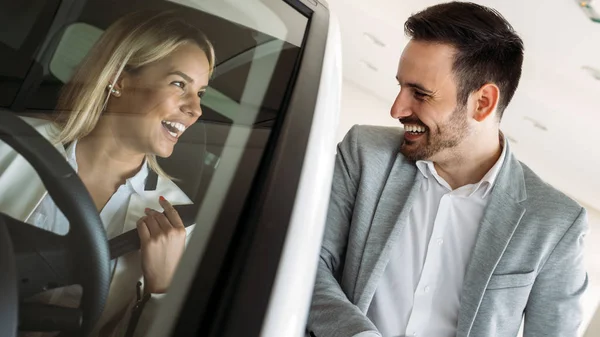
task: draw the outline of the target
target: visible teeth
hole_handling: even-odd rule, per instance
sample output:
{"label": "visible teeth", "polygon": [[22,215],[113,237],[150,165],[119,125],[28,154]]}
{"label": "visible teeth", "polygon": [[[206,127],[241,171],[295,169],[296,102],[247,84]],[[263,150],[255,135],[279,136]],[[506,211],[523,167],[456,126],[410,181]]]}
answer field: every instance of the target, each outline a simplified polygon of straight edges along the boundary
{"label": "visible teeth", "polygon": [[186,129],[185,125],[181,124],[183,123],[167,121],[164,121],[162,122],[176,129],[180,132],[183,133]]}
{"label": "visible teeth", "polygon": [[409,132],[418,133],[424,133],[426,130],[424,126],[408,124],[404,126],[405,130],[405,131]]}
{"label": "visible teeth", "polygon": [[178,137],[178,134],[170,131],[168,131],[170,135],[171,135],[176,138]]}

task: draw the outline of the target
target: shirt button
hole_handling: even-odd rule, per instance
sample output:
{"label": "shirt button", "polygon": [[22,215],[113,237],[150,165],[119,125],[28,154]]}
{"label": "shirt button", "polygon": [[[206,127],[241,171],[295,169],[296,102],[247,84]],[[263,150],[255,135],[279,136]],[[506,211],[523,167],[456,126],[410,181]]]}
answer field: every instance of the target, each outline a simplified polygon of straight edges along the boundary
{"label": "shirt button", "polygon": [[442,245],[444,241],[443,239],[439,238],[437,240],[438,245]]}
{"label": "shirt button", "polygon": [[430,288],[429,286],[425,286],[424,288],[424,292],[427,293],[429,292]]}

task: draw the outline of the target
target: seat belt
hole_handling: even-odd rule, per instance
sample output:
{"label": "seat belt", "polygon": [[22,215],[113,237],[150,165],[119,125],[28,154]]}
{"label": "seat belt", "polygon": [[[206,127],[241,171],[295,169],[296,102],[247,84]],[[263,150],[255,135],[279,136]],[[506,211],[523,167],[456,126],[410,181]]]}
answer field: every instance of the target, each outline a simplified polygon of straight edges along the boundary
{"label": "seat belt", "polygon": [[[115,259],[126,254],[140,249],[141,245],[139,237],[136,228],[113,238],[108,241],[111,260]],[[173,206],[181,217],[183,223],[186,228],[194,224],[198,209],[198,207],[192,203],[188,205],[175,205]],[[146,179],[145,186],[145,191],[152,191],[156,190],[158,179],[158,174],[150,168]],[[66,151],[71,143],[67,143],[62,145]]]}
{"label": "seat belt", "polygon": [[[108,241],[111,260],[115,259],[128,253],[139,250],[141,246],[139,236],[138,236],[137,228],[126,232],[113,238]],[[184,226],[188,227],[195,223],[195,221],[198,209],[197,205],[193,204],[187,205],[175,205],[173,206],[181,218]],[[156,189],[158,177],[157,173],[150,169],[146,180],[145,189],[147,191],[151,191]]]}

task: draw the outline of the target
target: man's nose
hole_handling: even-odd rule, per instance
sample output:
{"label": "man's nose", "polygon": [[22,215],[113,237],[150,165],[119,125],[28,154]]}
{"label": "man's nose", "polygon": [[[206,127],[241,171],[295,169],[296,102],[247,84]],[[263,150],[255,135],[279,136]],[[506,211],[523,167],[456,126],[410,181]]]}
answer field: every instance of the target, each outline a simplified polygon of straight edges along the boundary
{"label": "man's nose", "polygon": [[407,117],[413,114],[411,107],[411,102],[410,97],[407,97],[407,92],[401,90],[398,94],[391,108],[390,115],[395,119],[399,119]]}

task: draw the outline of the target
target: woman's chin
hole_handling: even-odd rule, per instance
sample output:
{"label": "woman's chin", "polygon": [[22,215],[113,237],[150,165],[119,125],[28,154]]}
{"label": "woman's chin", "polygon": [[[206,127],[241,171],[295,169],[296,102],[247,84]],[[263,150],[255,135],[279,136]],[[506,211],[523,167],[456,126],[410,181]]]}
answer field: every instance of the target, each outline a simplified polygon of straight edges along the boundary
{"label": "woman's chin", "polygon": [[168,153],[157,153],[156,156],[162,158],[168,158],[172,155],[172,151]]}
{"label": "woman's chin", "polygon": [[172,145],[162,145],[164,146],[160,146],[160,148],[156,149],[153,152],[154,155],[161,158],[167,158],[171,156],[174,150],[174,146]]}

